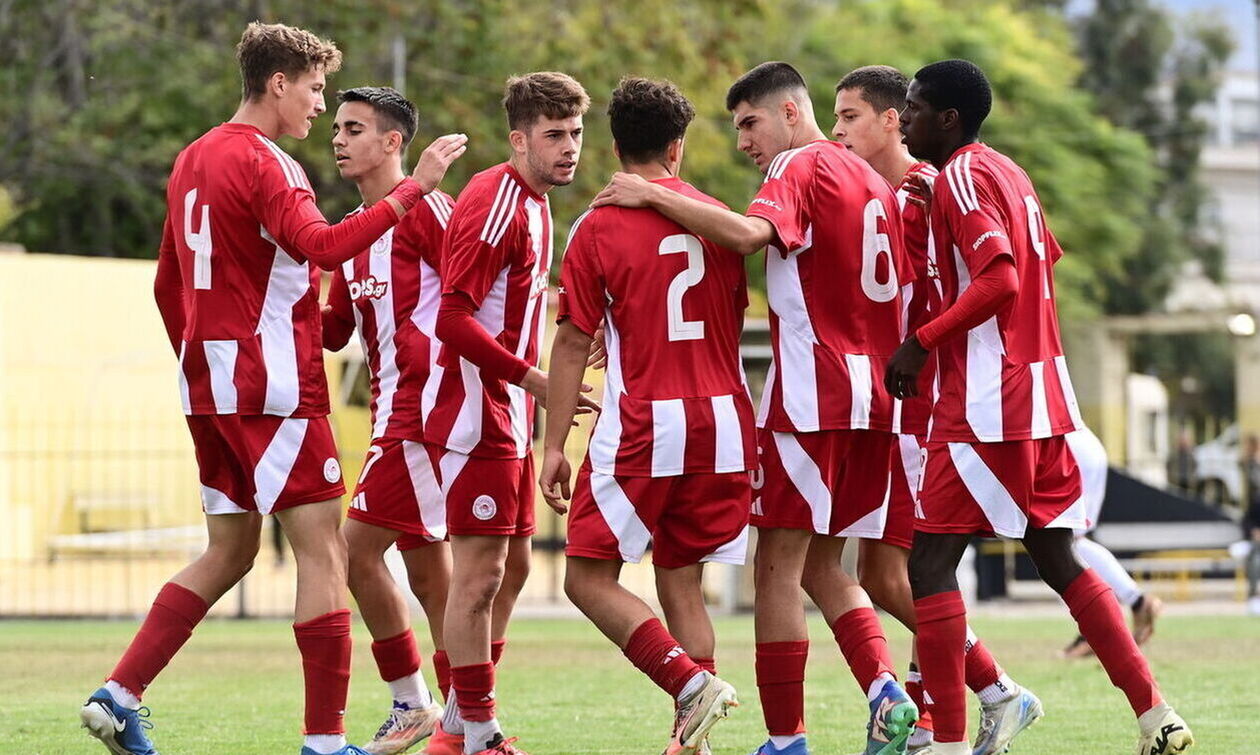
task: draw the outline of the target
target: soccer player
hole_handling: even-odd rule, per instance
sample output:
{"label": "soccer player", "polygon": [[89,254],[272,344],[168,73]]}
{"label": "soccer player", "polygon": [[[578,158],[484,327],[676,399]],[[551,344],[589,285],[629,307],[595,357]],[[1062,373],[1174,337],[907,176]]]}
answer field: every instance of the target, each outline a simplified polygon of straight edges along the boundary
{"label": "soccer player", "polygon": [[425,440],[439,448],[439,473],[446,498],[453,570],[444,628],[456,705],[448,705],[442,726],[445,733],[464,735],[464,753],[519,753],[503,735],[495,716],[493,640],[501,650],[507,622],[491,622],[492,607],[498,599],[508,615],[529,570],[530,535],[534,532],[534,481],[531,445],[535,400],[546,401],[547,375],[537,369],[552,254],[552,225],[547,192],[574,179],[582,141],[582,117],[590,102],[580,83],[560,72],[540,72],[509,78],[503,102],[510,127],[511,159],[475,175],[460,194],[449,222],[442,259],[443,292],[435,332],[444,344],[438,361],[442,372],[433,409],[425,421]]}
{"label": "soccer player", "polygon": [[[1107,583],[1122,604],[1131,607],[1134,640],[1140,646],[1150,639],[1154,631],[1154,625],[1163,609],[1163,602],[1156,596],[1146,594],[1111,551],[1088,536],[1098,524],[1105,497],[1108,471],[1106,448],[1088,427],[1083,428],[1066,436],[1081,471],[1083,495],[1085,501],[1087,525],[1075,531],[1075,550],[1081,560]],[[1064,657],[1075,658],[1093,655],[1093,651],[1083,636],[1079,635],[1064,650]]]}
{"label": "soccer player", "polygon": [[[859,68],[846,75],[837,85],[832,135],[877,170],[896,190],[900,207],[906,248],[915,276],[907,317],[911,331],[924,323],[930,312],[940,310],[940,290],[925,203],[918,197],[920,181],[931,181],[938,173],[929,163],[915,160],[904,147],[899,127],[899,113],[904,107],[908,78],[894,67],[876,65]],[[913,535],[915,501],[921,477],[928,424],[932,403],[930,392],[895,403],[894,422],[899,444],[892,456],[892,486],[883,538],[860,540],[858,567],[860,582],[873,601],[914,633],[915,619],[907,566]],[[982,717],[974,753],[984,755],[1003,752],[1016,735],[1041,715],[1041,703],[1007,677],[987,649],[969,628],[966,647],[966,682],[981,700]],[[907,747],[912,752],[932,743],[931,715],[925,710],[917,662],[912,662],[905,687],[922,713]],[[934,362],[929,362],[921,380],[930,385],[934,378]]]}
{"label": "soccer player", "polygon": [[[607,206],[587,211],[574,224],[563,259],[557,331],[551,354],[545,453],[539,482],[546,500],[558,513],[565,514],[572,473],[564,449],[581,393],[583,375],[597,330],[603,325],[607,356],[605,398],[574,493],[567,538],[565,588],[570,599],[635,665],[676,701],[676,721],[667,753],[697,753],[710,729],[736,704],[734,687],[714,675],[715,638],[702,593],[703,563],[744,564],[751,497],[750,471],[756,468],[754,417],[739,358],[739,341],[747,299],[743,260],[651,210]],[[663,188],[718,207],[725,206],[678,178],[686,128],[695,115],[692,105],[671,83],[626,77],[612,94],[608,110],[615,150],[624,170]],[[649,544],[668,632],[645,602],[617,582],[623,562],[639,563]]]}
{"label": "soccer player", "polygon": [[139,631],[102,688],[93,693],[80,713],[83,724],[115,754],[148,755],[155,752],[138,707],[146,688],[182,646],[212,604],[248,573],[259,547],[262,514],[276,514],[293,548],[297,565],[295,636],[303,661],[306,701],[304,755],[363,752],[345,742],[343,720],[350,664],[350,616],[345,597],[346,548],[339,532],[341,473],[328,419],[329,405],[322,361],[318,272],[311,264],[330,270],[376,240],[439,183],[448,165],[464,151],[465,136],[444,136],[424,151],[415,171],[367,211],[330,226],[316,208],[314,194],[302,168],[272,141],[282,135],[305,139],[315,118],[323,112],[326,75],[339,69],[341,54],[334,45],[300,28],[256,23],[248,25],[236,50],[243,78],[243,99],[233,118],[200,137],[178,155],[167,187],[167,210],[154,290],[167,333],[180,361],[179,386],[199,465],[208,536],[207,551],[164,585]]}
{"label": "soccer player", "polygon": [[881,624],[863,588],[842,570],[840,560],[846,537],[882,536],[889,485],[889,460],[894,446],[892,401],[877,375],[901,337],[902,286],[910,280],[894,191],[870,166],[839,143],[827,140],[816,122],[805,82],[792,65],[769,61],[750,70],[729,88],[726,104],[738,133],[738,145],[766,175],[745,216],[621,172],[593,203],[651,207],[701,237],[747,256],[766,246],[766,272],[774,362],[767,380],[758,423],[762,484],[753,504],[752,523],[759,528],[755,559],[756,673],[769,739],[757,751],[760,755],[805,754],[803,689],[808,640],[800,589],[802,585],[822,612],[871,709],[866,749],[867,755],[903,753],[917,717],[916,707],[897,682]]}
{"label": "soccer player", "polygon": [[[347,542],[349,586],[373,639],[372,650],[381,676],[390,688],[394,706],[376,735],[363,749],[375,755],[398,754],[433,733],[442,713],[420,674],[420,658],[406,602],[385,563],[384,552],[396,542],[411,585],[426,615],[438,660],[445,653],[441,630],[450,573],[450,553],[445,541],[445,509],[434,466],[423,438],[422,396],[439,345],[433,335],[441,284],[437,274],[445,227],[454,201],[437,189],[389,231],[335,270],[323,319],[324,347],[341,350],[357,328],[370,374],[372,439],[342,532]],[[338,92],[339,106],[333,126],[332,145],[339,173],[357,184],[364,204],[351,215],[370,209],[404,178],[403,157],[419,126],[416,106],[390,87],[361,87]],[[449,678],[438,661],[439,687],[449,688]]]}
{"label": "soccer player", "polygon": [[1079,564],[1072,549],[1073,528],[1086,524],[1079,467],[1066,436],[1082,426],[1059,339],[1052,268],[1063,252],[1045,224],[1042,208],[1027,175],[1010,159],[978,141],[980,128],[991,107],[991,88],[982,71],[971,62],[948,59],[919,69],[909,87],[900,126],[911,155],[928,160],[941,171],[933,186],[932,227],[945,308],[906,339],[889,362],[885,378],[889,391],[902,398],[918,395],[921,366],[933,351],[938,359],[939,396],[933,410],[926,465],[909,566],[917,619],[916,637],[928,696],[932,701],[936,743],[922,752],[937,755],[968,753],[963,687],[966,616],[954,573],[963,552],[977,531],[1021,539],[1042,577],[1062,598],[1114,684],[1123,690],[1139,719],[1139,753],[1153,755],[1184,752],[1193,742],[1191,731],[1161,696],[1148,664],[1125,626],[1119,605],[1105,582]]}

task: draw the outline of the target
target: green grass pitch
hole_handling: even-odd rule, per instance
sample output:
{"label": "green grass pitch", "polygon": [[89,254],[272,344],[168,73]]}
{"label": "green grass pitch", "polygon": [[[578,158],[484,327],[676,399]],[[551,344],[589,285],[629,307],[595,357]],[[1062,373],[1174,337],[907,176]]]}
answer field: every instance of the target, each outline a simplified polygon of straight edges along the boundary
{"label": "green grass pitch", "polygon": [[[499,676],[500,721],[531,755],[566,755],[604,753],[656,755],[667,741],[671,703],[586,622],[578,619],[517,620]],[[299,661],[289,625],[282,622],[208,621],[150,690],[145,701],[153,710],[155,744],[164,755],[230,753],[234,755],[296,753],[300,747],[301,690]],[[78,727],[77,709],[125,647],[136,622],[0,621],[0,665],[8,682],[0,709],[6,712],[8,751],[42,755],[105,752]],[[1054,655],[1074,634],[1067,616],[1002,618],[991,614],[975,618],[974,626],[1015,679],[1035,690],[1045,703],[1047,717],[1017,740],[1012,755],[1108,755],[1134,752],[1136,727],[1126,703],[1095,661],[1063,662]],[[1198,755],[1246,755],[1260,753],[1260,742],[1252,729],[1260,704],[1260,620],[1243,617],[1182,617],[1165,618],[1147,651],[1166,694],[1196,731]],[[862,749],[865,703],[822,622],[813,617],[807,697],[811,747],[817,755],[840,755]],[[713,731],[712,745],[719,755],[747,754],[764,739],[752,665],[753,635],[750,617],[717,620],[719,672],[737,686],[743,705]],[[381,721],[390,701],[372,663],[365,627],[355,626],[354,672],[347,720],[351,741],[362,743]],[[886,620],[897,664],[904,668],[909,641],[905,631]],[[428,635],[416,632],[427,649]]]}

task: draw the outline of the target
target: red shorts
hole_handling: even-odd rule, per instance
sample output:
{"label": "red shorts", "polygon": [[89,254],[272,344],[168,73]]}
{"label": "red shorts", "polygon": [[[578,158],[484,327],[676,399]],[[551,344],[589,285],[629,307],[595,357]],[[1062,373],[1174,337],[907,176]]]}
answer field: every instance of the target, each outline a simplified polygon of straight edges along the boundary
{"label": "red shorts", "polygon": [[907,550],[912,547],[917,501],[926,457],[925,438],[911,434],[899,434],[891,459],[891,489],[886,522],[882,542]]}
{"label": "red shorts", "polygon": [[187,419],[200,472],[202,506],[206,514],[237,514],[253,511],[268,514],[298,505],[340,498],[345,491],[333,436],[327,417],[297,418],[268,415],[188,415]]}
{"label": "red shorts", "polygon": [[887,432],[864,430],[830,430],[802,433],[782,433],[763,429],[759,433],[760,479],[753,479],[754,497],[751,522],[755,527],[800,529],[837,537],[879,538],[883,536],[890,484],[890,460],[896,436]]}
{"label": "red shorts", "polygon": [[916,530],[937,533],[995,534],[1010,538],[1022,538],[1029,526],[1038,529],[1084,527],[1087,517],[1080,470],[1065,435],[1035,440],[983,443],[949,442],[929,442],[925,476],[919,500],[920,508],[915,523]]}
{"label": "red shorts", "polygon": [[347,513],[348,518],[402,533],[397,546],[402,550],[442,541],[446,538],[445,506],[436,471],[436,459],[431,456],[432,448],[420,442],[391,438],[375,439],[369,449]]}
{"label": "red shorts", "polygon": [[440,455],[439,472],[446,503],[447,532],[451,535],[483,535],[528,536],[535,532],[535,491],[534,462],[531,454],[517,460],[471,456],[455,451],[436,448],[430,451]]}
{"label": "red shorts", "polygon": [[749,472],[694,474],[652,478],[601,474],[584,465],[579,473],[568,522],[566,555],[638,563],[651,542],[655,566],[674,568],[706,562],[742,565],[745,561],[751,493]]}

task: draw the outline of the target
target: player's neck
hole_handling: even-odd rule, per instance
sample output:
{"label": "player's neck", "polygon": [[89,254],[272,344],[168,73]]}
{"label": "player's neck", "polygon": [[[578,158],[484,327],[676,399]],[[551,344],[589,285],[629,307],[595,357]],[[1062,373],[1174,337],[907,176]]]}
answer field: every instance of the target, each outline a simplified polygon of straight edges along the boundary
{"label": "player's neck", "polygon": [[281,124],[279,115],[274,109],[263,102],[251,101],[246,100],[241,102],[237,110],[229,122],[253,126],[263,133],[268,139],[274,140],[280,136],[281,130]]}
{"label": "player's neck", "polygon": [[405,178],[400,164],[391,161],[388,166],[384,165],[364,176],[360,177],[356,181],[364,206],[369,207],[387,196],[393,188]]}
{"label": "player's neck", "polygon": [[537,179],[529,169],[525,159],[519,155],[515,154],[508,160],[511,166],[525,181],[528,185],[530,189],[540,196],[544,196],[555,186],[551,183]]}
{"label": "player's neck", "polygon": [[953,157],[958,151],[966,147],[979,142],[979,136],[972,137],[962,137],[943,146],[939,153],[931,158],[932,164],[939,170],[943,170],[945,166]]}
{"label": "player's neck", "polygon": [[662,180],[677,177],[679,167],[678,163],[659,162],[655,163],[635,164],[622,163],[622,171],[634,174],[650,181]]}
{"label": "player's neck", "polygon": [[794,149],[802,147],[819,140],[827,140],[827,137],[815,123],[801,123],[793,133],[787,149]]}
{"label": "player's neck", "polygon": [[870,160],[871,166],[894,187],[900,183],[910,168],[915,162],[899,139],[896,144],[892,144],[877,154],[872,156]]}

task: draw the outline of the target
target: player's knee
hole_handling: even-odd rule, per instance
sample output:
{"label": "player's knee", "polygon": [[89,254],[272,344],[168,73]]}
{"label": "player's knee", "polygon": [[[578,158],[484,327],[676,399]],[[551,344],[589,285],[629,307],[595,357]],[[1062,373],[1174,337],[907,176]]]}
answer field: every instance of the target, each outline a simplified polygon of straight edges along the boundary
{"label": "player's knee", "polygon": [[451,584],[451,591],[453,595],[458,595],[468,601],[472,610],[479,613],[489,612],[503,584],[504,574],[503,565],[489,565],[484,569],[473,574],[465,575],[459,584]]}
{"label": "player's knee", "polygon": [[427,607],[437,599],[446,597],[447,583],[436,574],[428,571],[408,574],[408,584],[411,591],[422,605]]}
{"label": "player's knee", "polygon": [[892,604],[900,590],[904,588],[899,584],[897,579],[892,575],[874,570],[867,570],[860,574],[859,583],[863,589],[874,603],[882,608]]}
{"label": "player's knee", "polygon": [[218,569],[226,575],[238,580],[244,577],[253,567],[255,559],[259,550],[259,543],[255,540],[248,542],[223,542],[213,543],[207,548],[206,555],[218,565]]}

